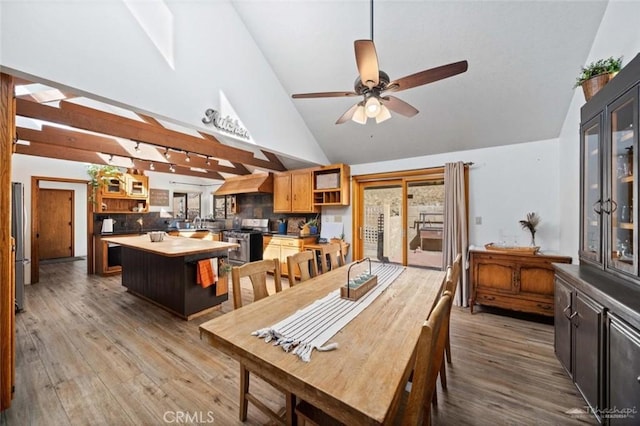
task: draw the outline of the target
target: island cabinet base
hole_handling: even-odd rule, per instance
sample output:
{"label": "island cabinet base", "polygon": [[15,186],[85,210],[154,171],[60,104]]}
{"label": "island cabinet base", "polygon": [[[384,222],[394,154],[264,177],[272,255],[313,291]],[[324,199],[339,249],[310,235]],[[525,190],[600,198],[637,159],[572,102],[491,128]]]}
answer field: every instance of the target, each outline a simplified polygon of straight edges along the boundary
{"label": "island cabinet base", "polygon": [[[218,256],[214,253],[205,253],[182,256],[168,257],[149,252],[122,246],[122,285],[135,295],[140,296],[181,317],[188,320],[205,313],[228,299],[228,293],[216,296],[216,287],[223,282],[204,288],[196,283],[197,261],[217,257],[220,266],[222,255]],[[224,277],[219,277],[220,281],[228,279]]]}

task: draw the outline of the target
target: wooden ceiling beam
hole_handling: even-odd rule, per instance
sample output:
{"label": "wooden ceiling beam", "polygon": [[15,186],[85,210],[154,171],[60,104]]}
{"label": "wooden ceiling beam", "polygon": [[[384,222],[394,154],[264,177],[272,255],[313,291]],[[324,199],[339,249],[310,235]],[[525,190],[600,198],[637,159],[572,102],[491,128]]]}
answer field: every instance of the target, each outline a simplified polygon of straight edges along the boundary
{"label": "wooden ceiling beam", "polygon": [[189,162],[185,161],[186,156],[182,153],[173,152],[169,161],[164,158],[164,151],[153,146],[151,153],[147,148],[138,153],[133,150],[133,142],[126,141],[132,145],[131,149],[127,149],[118,139],[50,126],[43,126],[42,131],[21,127],[17,129],[18,138],[22,140],[42,143],[61,147],[101,153],[130,158],[157,164],[170,163],[187,168],[195,167],[204,169],[210,172],[222,172],[232,174],[247,174],[249,173],[234,167],[230,167],[217,164],[217,160],[211,158],[209,166],[206,159],[192,154]]}
{"label": "wooden ceiling beam", "polygon": [[[30,145],[22,144],[16,144],[16,153],[35,156],[51,158],[102,165],[107,165],[109,164],[100,153],[71,148],[67,148],[62,151],[58,146],[37,142],[30,142]],[[170,172],[170,163],[158,163],[154,162],[154,172],[169,173],[179,175],[186,175],[209,179],[224,181],[224,177],[216,172],[210,172],[204,173],[192,170],[188,167],[175,165],[175,173]],[[151,171],[149,167],[149,161],[134,160],[133,165],[127,168],[135,168],[140,170]]]}
{"label": "wooden ceiling beam", "polygon": [[234,161],[271,170],[285,170],[282,166],[269,161],[256,158],[252,152],[218,143],[211,143],[210,139],[205,139],[189,135],[144,122],[97,110],[62,100],[59,108],[44,105],[22,99],[16,99],[17,115],[53,122],[102,134],[115,136],[162,147],[168,147],[176,149]]}

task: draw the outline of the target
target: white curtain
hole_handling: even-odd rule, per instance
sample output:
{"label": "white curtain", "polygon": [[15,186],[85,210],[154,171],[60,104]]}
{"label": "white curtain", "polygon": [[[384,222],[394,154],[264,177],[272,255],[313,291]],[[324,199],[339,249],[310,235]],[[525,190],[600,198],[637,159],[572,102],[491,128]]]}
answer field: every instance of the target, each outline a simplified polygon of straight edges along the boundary
{"label": "white curtain", "polygon": [[443,268],[451,265],[458,253],[462,253],[462,264],[460,278],[454,303],[466,307],[468,304],[469,292],[466,273],[468,266],[467,256],[468,246],[467,212],[466,199],[465,168],[463,161],[454,163],[446,163],[444,176],[445,192],[443,246]]}

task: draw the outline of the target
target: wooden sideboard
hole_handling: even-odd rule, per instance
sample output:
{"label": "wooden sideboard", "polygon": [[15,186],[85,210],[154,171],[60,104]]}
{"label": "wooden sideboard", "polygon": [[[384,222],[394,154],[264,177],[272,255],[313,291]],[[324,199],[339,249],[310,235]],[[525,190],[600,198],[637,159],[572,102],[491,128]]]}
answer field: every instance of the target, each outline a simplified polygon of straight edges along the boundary
{"label": "wooden sideboard", "polygon": [[554,316],[554,270],[551,263],[571,263],[571,257],[559,256],[520,254],[494,251],[472,250],[470,254],[470,282],[471,294],[469,303],[472,314],[475,304],[488,305],[517,311]]}

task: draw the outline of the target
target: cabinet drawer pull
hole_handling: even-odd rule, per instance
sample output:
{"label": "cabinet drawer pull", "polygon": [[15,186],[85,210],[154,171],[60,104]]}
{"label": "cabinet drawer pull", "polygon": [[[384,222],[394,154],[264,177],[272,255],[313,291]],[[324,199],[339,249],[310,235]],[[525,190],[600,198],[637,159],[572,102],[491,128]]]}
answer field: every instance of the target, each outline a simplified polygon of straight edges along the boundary
{"label": "cabinet drawer pull", "polygon": [[640,376],[639,377],[638,375],[637,380],[640,384]]}
{"label": "cabinet drawer pull", "polygon": [[495,297],[491,296],[483,296],[482,295],[483,299],[493,301],[491,300],[495,300]]}
{"label": "cabinet drawer pull", "polygon": [[545,310],[550,310],[551,308],[551,306],[547,304],[539,304],[541,303],[537,304],[538,307]]}

